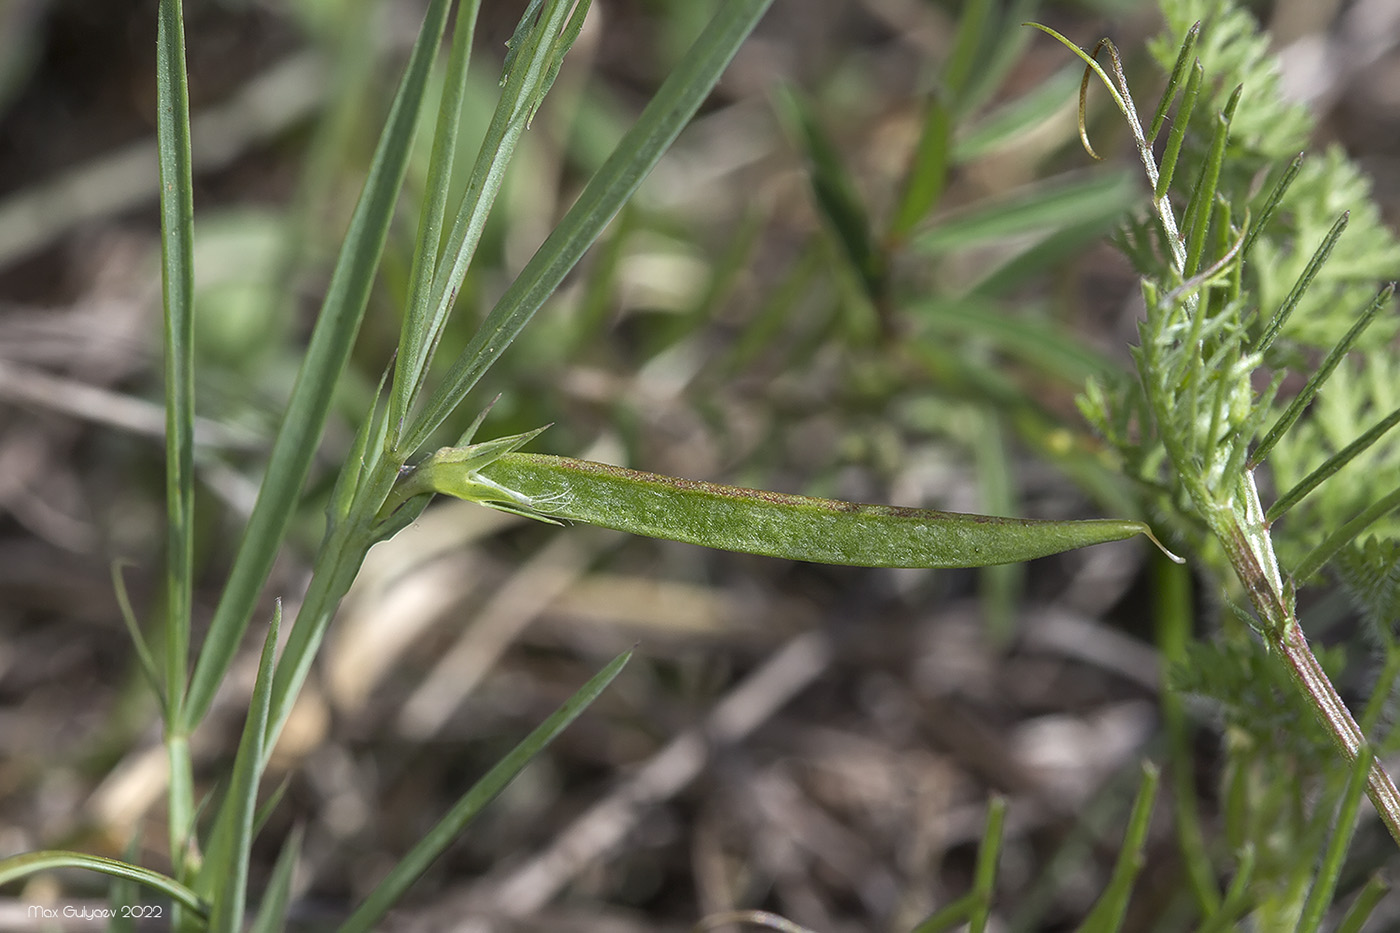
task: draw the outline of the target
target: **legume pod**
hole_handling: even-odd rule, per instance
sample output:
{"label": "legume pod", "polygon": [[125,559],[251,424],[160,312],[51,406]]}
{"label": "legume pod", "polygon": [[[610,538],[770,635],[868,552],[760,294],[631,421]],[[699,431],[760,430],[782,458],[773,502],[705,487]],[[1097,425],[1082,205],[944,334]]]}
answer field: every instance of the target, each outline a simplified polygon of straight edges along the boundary
{"label": "legume pod", "polygon": [[1008,518],[832,500],[688,480],[572,458],[515,452],[497,447],[486,457],[465,448],[440,450],[410,474],[397,499],[434,491],[538,518],[584,522],[632,533],[723,549],[814,562],[867,566],[922,568],[974,567],[1021,561],[1150,532],[1145,523],[1127,520],[1054,521]]}

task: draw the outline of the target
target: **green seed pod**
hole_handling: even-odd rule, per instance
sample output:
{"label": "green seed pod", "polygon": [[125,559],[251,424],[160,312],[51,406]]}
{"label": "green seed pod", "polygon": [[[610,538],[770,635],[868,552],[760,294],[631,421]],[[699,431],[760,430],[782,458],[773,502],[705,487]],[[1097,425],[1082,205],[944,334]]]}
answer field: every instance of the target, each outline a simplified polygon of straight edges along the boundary
{"label": "green seed pod", "polygon": [[974,567],[1021,561],[1150,532],[1145,523],[1125,520],[1048,521],[1006,518],[830,500],[681,479],[582,460],[545,455],[504,452],[488,459],[445,449],[418,466],[398,498],[435,491],[548,521],[579,521],[632,533],[723,549],[814,562],[866,566],[925,568]]}

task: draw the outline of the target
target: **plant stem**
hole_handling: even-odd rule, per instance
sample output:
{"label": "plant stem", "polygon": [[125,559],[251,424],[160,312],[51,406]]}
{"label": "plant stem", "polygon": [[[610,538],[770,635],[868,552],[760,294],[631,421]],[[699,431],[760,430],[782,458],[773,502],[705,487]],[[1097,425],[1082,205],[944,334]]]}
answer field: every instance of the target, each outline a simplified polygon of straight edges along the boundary
{"label": "plant stem", "polygon": [[[1272,575],[1265,570],[1265,566],[1275,567],[1271,540],[1262,525],[1251,535],[1234,523],[1234,517],[1228,513],[1217,511],[1209,515],[1212,527],[1224,547],[1238,578],[1243,584],[1262,623],[1262,631],[1269,644],[1285,661],[1290,675],[1312,707],[1337,748],[1349,763],[1353,763],[1367,742],[1366,737],[1312,652],[1295,614],[1292,601],[1280,584],[1276,569]],[[1367,792],[1391,835],[1400,845],[1400,792],[1380,761],[1373,759],[1367,778]],[[1253,473],[1246,473],[1243,482],[1249,492],[1254,490]]]}
{"label": "plant stem", "polygon": [[[1338,748],[1349,762],[1354,762],[1368,742],[1364,734],[1312,653],[1300,626],[1295,619],[1290,619],[1276,639],[1271,639],[1271,643],[1285,660],[1294,679],[1310,699]],[[1379,761],[1373,761],[1367,776],[1367,793],[1393,838],[1400,844],[1400,791]]]}

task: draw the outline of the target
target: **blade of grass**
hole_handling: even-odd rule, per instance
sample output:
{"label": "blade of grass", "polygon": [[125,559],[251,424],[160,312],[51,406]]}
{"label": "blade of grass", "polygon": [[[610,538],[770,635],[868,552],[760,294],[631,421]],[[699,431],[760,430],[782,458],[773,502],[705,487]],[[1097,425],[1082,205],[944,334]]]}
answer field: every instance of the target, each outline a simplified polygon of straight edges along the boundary
{"label": "blade of grass", "polygon": [[78,869],[92,871],[112,877],[128,879],[163,894],[195,915],[203,917],[208,915],[209,905],[192,890],[169,876],[121,860],[64,850],[43,850],[23,854],[0,860],[0,886],[37,873],[66,869]]}
{"label": "blade of grass", "polygon": [[1159,778],[1159,771],[1151,762],[1144,762],[1141,781],[1129,816],[1123,842],[1107,888],[1079,929],[1079,933],[1113,933],[1121,928],[1134,882],[1143,865],[1143,853]]}
{"label": "blade of grass", "polygon": [[797,145],[801,149],[809,168],[808,175],[815,203],[871,302],[878,303],[884,292],[884,258],[874,243],[870,220],[853,178],[838,153],[834,144],[818,123],[809,104],[791,87],[780,89],[774,96],[774,102]]}
{"label": "blade of grass", "polygon": [[1097,211],[1090,210],[1071,223],[1046,234],[1040,240],[983,273],[965,293],[969,296],[992,298],[1013,293],[1034,277],[1059,269],[1083,255],[1092,244],[1102,241],[1124,217],[1124,211],[1110,202],[1103,202]]}
{"label": "blade of grass", "polygon": [[[401,347],[401,364],[396,372],[391,396],[392,448],[398,450],[406,424],[405,417],[421,391],[436,347],[472,259],[520,139],[569,44],[559,45],[556,40],[566,39],[573,21],[566,22],[572,0],[551,0],[547,5],[531,4],[512,38],[502,80],[503,88],[487,132],[482,141],[440,260],[436,260],[438,242],[419,243],[431,265],[414,273],[420,278],[432,270],[431,290],[416,294],[407,309],[404,336],[412,342]],[[445,197],[451,174],[443,170],[435,180],[443,188],[427,191],[431,198]]]}
{"label": "blade of grass", "polygon": [[[999,413],[989,406],[979,406],[972,414],[979,423],[973,434],[973,454],[976,468],[978,493],[982,508],[990,514],[1007,515],[1017,513],[1016,491],[1012,476]],[[1024,591],[1025,569],[1021,564],[1007,563],[982,568],[978,574],[978,593],[985,625],[994,643],[1001,647],[1008,647],[1016,633],[1016,610]]]}
{"label": "blade of grass", "polygon": [[[1181,694],[1168,686],[1162,693],[1162,708],[1170,754],[1170,777],[1174,799],[1173,813],[1178,844],[1193,893],[1203,915],[1208,917],[1220,909],[1221,898],[1200,818],[1195,782],[1194,760],[1188,715]],[[1192,635],[1191,574],[1186,567],[1174,564],[1162,558],[1154,558],[1151,570],[1156,641],[1165,671],[1187,663],[1187,647]]]}
{"label": "blade of grass", "polygon": [[268,463],[260,492],[195,667],[183,724],[188,732],[203,717],[241,641],[259,595],[295,511],[295,505],[325,425],[334,388],[345,367],[360,324],[407,166],[414,125],[418,118],[433,61],[445,27],[450,0],[432,0],[378,144],[363,191],[354,213]]}
{"label": "blade of grass", "polygon": [[1071,385],[1082,385],[1089,377],[1110,380],[1122,371],[1119,366],[1071,336],[1067,330],[1044,317],[1011,317],[996,304],[974,298],[967,300],[947,300],[943,298],[926,298],[908,306],[918,325],[917,336],[922,340],[944,340],[950,337],[988,340],[997,350]]}
{"label": "blade of grass", "polygon": [[231,785],[216,821],[224,830],[221,850],[211,851],[201,873],[214,875],[213,913],[209,927],[210,933],[238,933],[243,927],[259,780],[264,760],[263,745],[270,704],[275,653],[281,621],[281,603],[279,599],[266,636],[251,698],[249,711],[234,762]]}
{"label": "blade of grass", "polygon": [[373,930],[387,912],[403,895],[408,888],[453,841],[489,802],[533,759],[589,706],[616,677],[633,655],[631,649],[616,658],[592,678],[464,794],[453,807],[372,891],[340,929],[340,933],[364,933]]}
{"label": "blade of grass", "polygon": [[421,377],[420,369],[430,341],[428,305],[437,264],[460,127],[462,103],[466,93],[468,68],[480,0],[469,0],[458,9],[454,22],[452,47],[441,96],[411,269],[409,274],[410,288],[406,301],[398,349],[398,357],[390,399],[390,422],[398,425],[412,400],[411,393]]}
{"label": "blade of grass", "polygon": [[248,933],[283,933],[288,927],[286,917],[294,871],[300,855],[303,832],[301,825],[293,828],[283,845],[268,881],[258,912]]}
{"label": "blade of grass", "polygon": [[954,111],[955,117],[959,122],[986,105],[1017,65],[1023,61],[1023,52],[1033,34],[1013,27],[1036,15],[1040,0],[1016,0],[1008,4],[996,4],[1005,10],[989,31],[988,38],[984,41],[972,73],[962,86],[957,107]]}
{"label": "blade of grass", "polygon": [[1054,117],[1074,93],[1079,82],[1081,69],[1074,65],[1069,65],[1039,83],[1036,87],[1014,101],[995,110],[983,119],[959,132],[952,146],[951,160],[958,165],[992,153],[1012,144],[1021,145],[1026,135]]}
{"label": "blade of grass", "polygon": [[1372,875],[1336,928],[1336,933],[1363,933],[1371,914],[1390,890],[1390,883],[1378,873]]}
{"label": "blade of grass", "polygon": [[1026,186],[1008,197],[988,203],[979,203],[957,214],[944,217],[931,229],[914,237],[911,246],[923,254],[936,255],[1031,232],[1056,230],[1082,221],[1086,215],[1099,216],[1124,212],[1137,202],[1140,196],[1132,173],[1126,171],[1097,173],[1088,178]]}
{"label": "blade of grass", "polygon": [[193,806],[192,772],[184,745],[188,732],[183,714],[188,677],[193,575],[193,519],[194,497],[193,460],[194,387],[193,366],[193,209],[191,149],[182,6],[180,0],[161,0],[158,10],[157,57],[157,140],[160,182],[162,271],[164,324],[167,536],[165,578],[166,588],[163,698],[170,774],[168,812],[170,857],[177,877],[183,874],[185,828],[190,825]]}
{"label": "blade of grass", "polygon": [[1296,929],[1300,933],[1315,933],[1320,929],[1324,915],[1332,903],[1350,844],[1357,827],[1357,816],[1373,758],[1373,751],[1368,747],[1362,749],[1354,761],[1337,813],[1330,838]]}
{"label": "blade of grass", "polygon": [[1005,798],[996,795],[989,802],[987,819],[979,848],[972,890],[923,920],[913,929],[912,933],[941,933],[967,923],[970,933],[984,929],[990,912],[991,899],[1001,847],[1006,807]]}
{"label": "blade of grass", "polygon": [[984,46],[995,5],[992,0],[966,0],[959,14],[951,51],[943,69],[941,83],[952,111],[960,114],[965,112],[965,92],[970,82],[978,56]]}
{"label": "blade of grass", "polygon": [[946,103],[938,91],[930,94],[926,103],[920,136],[903,181],[902,192],[886,237],[893,241],[901,240],[934,209],[945,187],[952,158],[952,116]]}
{"label": "blade of grass", "polygon": [[396,458],[419,449],[451,413],[547,299],[653,167],[709,93],[734,54],[770,4],[772,0],[726,0],[599,171],[594,175],[576,202],[497,303],[395,449]]}
{"label": "blade of grass", "polygon": [[972,892],[976,902],[969,920],[969,933],[983,933],[989,920],[1003,836],[1007,804],[1005,797],[995,796],[989,801],[987,819],[978,852]]}
{"label": "blade of grass", "polygon": [[167,698],[162,688],[162,677],[143,634],[131,604],[128,591],[125,585],[121,564],[114,561],[111,567],[113,587],[122,619],[137,655],[138,665],[161,706],[162,714],[168,718]]}
{"label": "blade of grass", "polygon": [[157,131],[161,188],[161,230],[165,368],[167,530],[167,637],[166,706],[177,723],[185,689],[192,582],[193,442],[194,404],[193,371],[193,216],[188,93],[185,67],[182,7],[180,0],[162,0],[158,12]]}
{"label": "blade of grass", "polygon": [[[130,908],[139,903],[140,889],[133,880],[123,877],[114,877],[109,887],[108,906],[111,912],[106,933],[135,933],[135,914]],[[123,859],[128,863],[134,863],[140,852],[140,832],[133,834],[123,853]]]}
{"label": "blade of grass", "polygon": [[1247,845],[1239,852],[1233,877],[1223,899],[1213,908],[1205,913],[1205,921],[1196,933],[1225,933],[1229,930],[1235,929],[1240,917],[1247,911],[1253,898],[1251,894],[1254,868],[1256,864],[1255,848],[1251,845]]}

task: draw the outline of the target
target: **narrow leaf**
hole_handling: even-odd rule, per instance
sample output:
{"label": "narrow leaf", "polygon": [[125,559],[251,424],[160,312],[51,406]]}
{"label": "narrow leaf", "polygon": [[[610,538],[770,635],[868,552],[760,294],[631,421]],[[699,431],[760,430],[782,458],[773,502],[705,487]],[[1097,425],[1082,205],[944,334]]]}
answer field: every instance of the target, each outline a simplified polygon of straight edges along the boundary
{"label": "narrow leaf", "polygon": [[1192,68],[1179,106],[1171,127],[1160,165],[1158,180],[1154,190],[1154,197],[1159,200],[1165,197],[1169,191],[1191,116],[1199,96],[1199,91],[1204,75],[1203,67],[1197,61]]}
{"label": "narrow leaf", "polygon": [[776,97],[779,108],[803,152],[809,167],[808,175],[816,205],[871,300],[879,301],[884,287],[883,257],[873,242],[870,220],[854,181],[829,137],[821,128],[807,103],[793,90],[787,89]]}
{"label": "narrow leaf", "polygon": [[162,712],[168,716],[167,697],[161,686],[161,676],[152,654],[140,629],[140,625],[133,610],[121,570],[121,565],[114,561],[111,567],[112,582],[120,613],[137,655],[138,663],[162,708]]}
{"label": "narrow leaf", "polygon": [[121,860],[64,850],[44,850],[23,854],[0,860],[0,886],[37,873],[66,869],[79,869],[93,871],[113,877],[127,879],[159,892],[201,917],[208,916],[209,905],[190,889],[170,877]]}
{"label": "narrow leaf", "polygon": [[1303,914],[1296,927],[1299,933],[1316,933],[1321,927],[1324,914],[1331,907],[1350,844],[1357,827],[1357,816],[1375,753],[1370,747],[1362,747],[1356,756],[1341,800],[1338,806],[1328,844],[1308,895]]}
{"label": "narrow leaf", "polygon": [[1333,249],[1349,222],[1350,212],[1344,212],[1337,220],[1315,252],[1294,286],[1253,348],[1254,352],[1263,353],[1270,347],[1297,306],[1301,298],[1329,257]]}
{"label": "narrow leaf", "polygon": [[903,191],[889,229],[889,236],[900,240],[921,221],[936,205],[946,185],[951,159],[952,118],[948,106],[936,91],[927,99],[921,133],[903,183]]}
{"label": "narrow leaf", "polygon": [[[248,712],[233,767],[232,781],[218,819],[227,831],[223,842],[227,848],[218,861],[223,863],[215,884],[214,909],[209,928],[212,933],[239,933],[243,926],[258,787],[263,764],[263,743],[269,711],[274,670],[274,660],[281,620],[281,603],[279,599],[265,639]],[[212,858],[205,865],[206,870],[216,860]]]}
{"label": "narrow leaf", "polygon": [[1143,866],[1143,854],[1159,779],[1158,769],[1148,761],[1143,765],[1141,782],[1129,816],[1123,843],[1107,888],[1089,915],[1078,929],[1078,933],[1109,933],[1120,930],[1134,883]]}
{"label": "narrow leaf", "polygon": [[1282,496],[1271,506],[1266,515],[1266,521],[1271,523],[1283,515],[1325,480],[1340,470],[1357,456],[1369,448],[1400,422],[1400,409],[1399,407],[1342,450],[1331,456],[1321,465]]}
{"label": "narrow leaf", "polygon": [[416,451],[453,411],[551,294],[638,186],[709,93],[731,58],[770,4],[772,0],[725,0],[695,44],[676,67],[601,169],[592,178],[576,202],[497,303],[395,450]]}
{"label": "narrow leaf", "polygon": [[1114,216],[1127,210],[1140,199],[1137,183],[1130,172],[1096,173],[1088,178],[1026,186],[1008,197],[989,203],[979,203],[957,214],[941,218],[932,229],[915,237],[912,246],[925,254],[935,255],[1024,234],[1059,229],[1092,217]]}
{"label": "narrow leaf", "polygon": [[1167,113],[1180,85],[1182,76],[1190,66],[1201,28],[1201,22],[1197,21],[1188,31],[1183,41],[1176,61],[1146,135],[1148,142],[1154,141],[1165,120]]}
{"label": "narrow leaf", "polygon": [[408,888],[455,839],[488,803],[497,796],[511,780],[590,705],[616,677],[633,655],[630,650],[615,658],[499,762],[461,797],[448,814],[395,866],[340,928],[340,933],[361,933],[375,929],[385,914],[401,898]]}
{"label": "narrow leaf", "polygon": [[1370,877],[1336,928],[1336,933],[1363,933],[1371,914],[1390,890],[1390,883],[1378,872]]}
{"label": "narrow leaf", "polygon": [[297,826],[291,832],[283,845],[268,882],[258,912],[250,929],[250,933],[281,933],[289,927],[286,921],[294,870],[300,855],[303,832],[301,827]]}
{"label": "narrow leaf", "polygon": [[942,83],[953,111],[962,112],[964,95],[979,55],[984,46],[994,6],[993,0],[966,0],[959,15],[952,48],[943,71]]}
{"label": "narrow leaf", "polygon": [[973,891],[976,905],[972,911],[969,923],[969,933],[983,933],[989,920],[1006,815],[1007,803],[1004,797],[994,796],[989,803],[986,822],[978,853],[974,874]]}
{"label": "narrow leaf", "polygon": [[378,144],[371,168],[344,242],[269,460],[260,492],[191,679],[186,726],[192,729],[204,715],[241,641],[259,595],[288,528],[326,421],[332,396],[350,354],[368,298],[408,162],[411,141],[437,48],[444,30],[450,0],[432,1]]}
{"label": "narrow leaf", "polygon": [[1182,235],[1186,245],[1186,261],[1180,272],[1184,278],[1189,278],[1198,271],[1211,218],[1214,212],[1219,182],[1232,118],[1243,88],[1237,86],[1223,110],[1217,117],[1211,146],[1185,212]]}
{"label": "narrow leaf", "polygon": [[1247,255],[1254,241],[1272,219],[1285,194],[1296,178],[1301,168],[1304,156],[1301,152],[1293,158],[1268,196],[1256,222],[1252,224],[1244,245],[1243,253]]}
{"label": "narrow leaf", "polygon": [[165,686],[165,707],[171,723],[180,723],[187,679],[193,571],[193,519],[194,497],[193,456],[194,397],[193,352],[193,196],[189,110],[181,0],[161,0],[158,12],[157,61],[157,134],[160,170],[162,271],[164,318],[167,530]]}
{"label": "narrow leaf", "polygon": [[1319,570],[1343,547],[1355,539],[1375,522],[1400,506],[1400,487],[1397,487],[1330,534],[1324,541],[1306,555],[1293,572],[1292,576],[1298,580],[1306,580]]}
{"label": "narrow leaf", "polygon": [[[410,345],[405,346],[400,370],[396,372],[392,395],[393,449],[398,450],[410,405],[421,393],[432,358],[473,258],[519,142],[540,99],[540,87],[551,70],[557,35],[564,28],[569,6],[568,0],[552,0],[540,11],[541,1],[530,4],[511,41],[503,76],[503,88],[456,211],[455,218],[427,295],[414,294],[408,313],[414,319]],[[436,256],[437,240],[433,240],[427,258]],[[454,54],[461,54],[460,47],[454,47]]]}
{"label": "narrow leaf", "polygon": [[459,6],[454,22],[452,46],[438,111],[409,279],[409,285],[397,353],[402,362],[395,370],[390,403],[390,421],[397,426],[410,405],[421,378],[422,361],[426,360],[431,339],[429,304],[435,275],[460,127],[460,121],[466,90],[469,64],[480,0],[472,0]]}
{"label": "narrow leaf", "polygon": [[1038,84],[1021,97],[995,110],[983,119],[959,131],[952,147],[952,162],[962,164],[1012,145],[1022,145],[1026,136],[1058,113],[1079,82],[1081,69],[1075,65],[1069,65]]}

